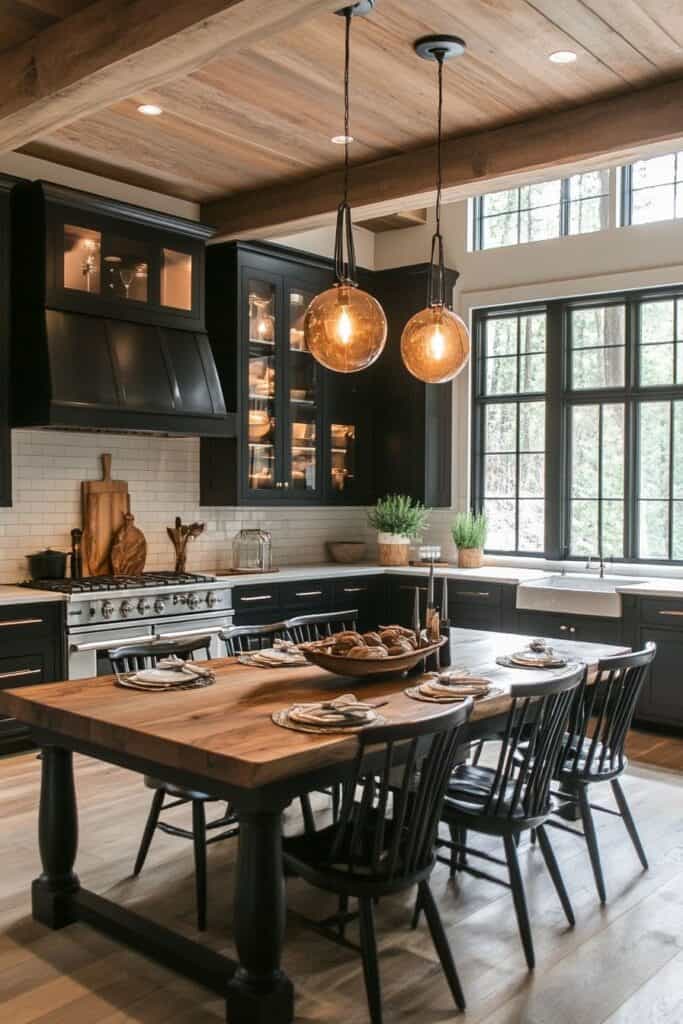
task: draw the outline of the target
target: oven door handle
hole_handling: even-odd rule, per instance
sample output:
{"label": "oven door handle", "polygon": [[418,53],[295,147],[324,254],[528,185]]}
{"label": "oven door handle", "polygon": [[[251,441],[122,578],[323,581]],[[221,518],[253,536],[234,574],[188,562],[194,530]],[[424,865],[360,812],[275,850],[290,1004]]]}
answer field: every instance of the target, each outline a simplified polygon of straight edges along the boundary
{"label": "oven door handle", "polygon": [[153,640],[153,635],[149,633],[142,636],[122,638],[118,640],[114,637],[106,641],[97,641],[75,644],[70,644],[70,653],[78,653],[114,649],[119,647],[144,643]]}
{"label": "oven door handle", "polygon": [[224,623],[223,625],[203,628],[199,627],[189,630],[178,631],[166,633],[161,633],[155,634],[155,639],[160,640],[170,640],[188,637],[197,637],[219,635],[223,633],[228,628]]}

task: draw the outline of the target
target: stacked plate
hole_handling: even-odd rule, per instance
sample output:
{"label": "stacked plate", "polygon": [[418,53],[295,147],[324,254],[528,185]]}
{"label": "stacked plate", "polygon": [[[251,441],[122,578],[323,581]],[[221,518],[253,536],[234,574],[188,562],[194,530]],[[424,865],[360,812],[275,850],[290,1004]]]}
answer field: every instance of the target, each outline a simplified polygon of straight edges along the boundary
{"label": "stacked plate", "polygon": [[442,703],[449,703],[460,702],[471,696],[475,701],[498,694],[502,691],[492,686],[487,679],[462,674],[445,673],[441,675],[432,674],[425,676],[418,685],[406,689],[405,693],[414,699]]}
{"label": "stacked plate", "polygon": [[200,664],[176,658],[162,659],[156,667],[123,674],[117,674],[116,683],[121,687],[150,692],[154,692],[191,689],[208,686],[215,682],[215,676],[209,669],[203,668]]}
{"label": "stacked plate", "polygon": [[354,694],[344,694],[332,700],[312,703],[298,703],[280,711],[273,712],[272,719],[275,724],[300,731],[318,733],[340,731],[356,731],[373,724],[379,724],[384,720],[375,710],[378,705],[358,701]]}

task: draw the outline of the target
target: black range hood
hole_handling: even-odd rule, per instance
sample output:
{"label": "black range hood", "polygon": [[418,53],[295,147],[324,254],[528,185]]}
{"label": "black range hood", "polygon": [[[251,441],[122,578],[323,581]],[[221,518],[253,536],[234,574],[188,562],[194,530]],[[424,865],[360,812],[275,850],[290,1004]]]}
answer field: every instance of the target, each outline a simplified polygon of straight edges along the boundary
{"label": "black range hood", "polygon": [[235,436],[236,416],[228,413],[209,340],[204,328],[204,245],[212,231],[201,224],[40,182],[15,189],[13,219],[15,246],[13,254],[12,423],[15,427],[90,429],[220,437]]}

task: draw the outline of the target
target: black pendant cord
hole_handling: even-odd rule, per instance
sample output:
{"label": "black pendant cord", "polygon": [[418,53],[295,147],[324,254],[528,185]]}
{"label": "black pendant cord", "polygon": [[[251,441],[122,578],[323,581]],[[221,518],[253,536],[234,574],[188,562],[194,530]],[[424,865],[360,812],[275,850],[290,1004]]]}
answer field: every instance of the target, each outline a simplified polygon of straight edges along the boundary
{"label": "black pendant cord", "polygon": [[427,306],[445,305],[445,291],[444,246],[441,231],[442,166],[442,133],[443,111],[443,71],[445,55],[444,50],[436,50],[434,54],[438,68],[438,103],[437,126],[437,189],[435,210],[436,224],[431,246]]}
{"label": "black pendant cord", "polygon": [[352,13],[352,8],[348,7],[344,12],[345,26],[344,108],[344,182],[343,201],[338,205],[335,238],[335,270],[337,281],[342,284],[356,285],[356,262],[350,205],[348,201],[349,179],[349,149],[350,107],[349,97],[350,67],[350,40]]}

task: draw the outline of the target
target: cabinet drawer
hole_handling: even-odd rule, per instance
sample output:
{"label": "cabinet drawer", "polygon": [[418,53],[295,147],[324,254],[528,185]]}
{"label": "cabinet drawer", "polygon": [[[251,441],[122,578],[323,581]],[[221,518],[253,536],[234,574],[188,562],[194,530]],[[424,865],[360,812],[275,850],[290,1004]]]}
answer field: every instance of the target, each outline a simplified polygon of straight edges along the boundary
{"label": "cabinet drawer", "polygon": [[327,607],[331,591],[330,582],[317,580],[304,580],[280,584],[280,605],[288,611],[295,610],[301,614],[312,613],[323,610]]}
{"label": "cabinet drawer", "polygon": [[279,609],[281,604],[280,597],[280,585],[275,583],[268,584],[236,587],[232,590],[233,608],[242,615],[249,612],[260,613],[271,610]]}
{"label": "cabinet drawer", "polygon": [[43,605],[0,606],[0,651],[3,655],[29,653],[39,647],[43,647],[48,639],[52,639],[56,635],[60,606]]}
{"label": "cabinet drawer", "polygon": [[378,581],[381,577],[361,577],[340,578],[334,582],[334,599],[337,606],[341,601],[351,607],[354,601],[366,600],[376,594],[378,590]]}
{"label": "cabinet drawer", "polygon": [[683,631],[683,602],[679,599],[645,599],[640,601],[640,618],[641,622],[663,627],[671,627]]}
{"label": "cabinet drawer", "polygon": [[0,658],[0,689],[12,689],[47,681],[45,659],[42,653],[32,655]]}
{"label": "cabinet drawer", "polygon": [[500,584],[493,584],[482,582],[450,580],[448,588],[449,602],[458,603],[473,603],[499,606],[502,599],[502,589]]}

